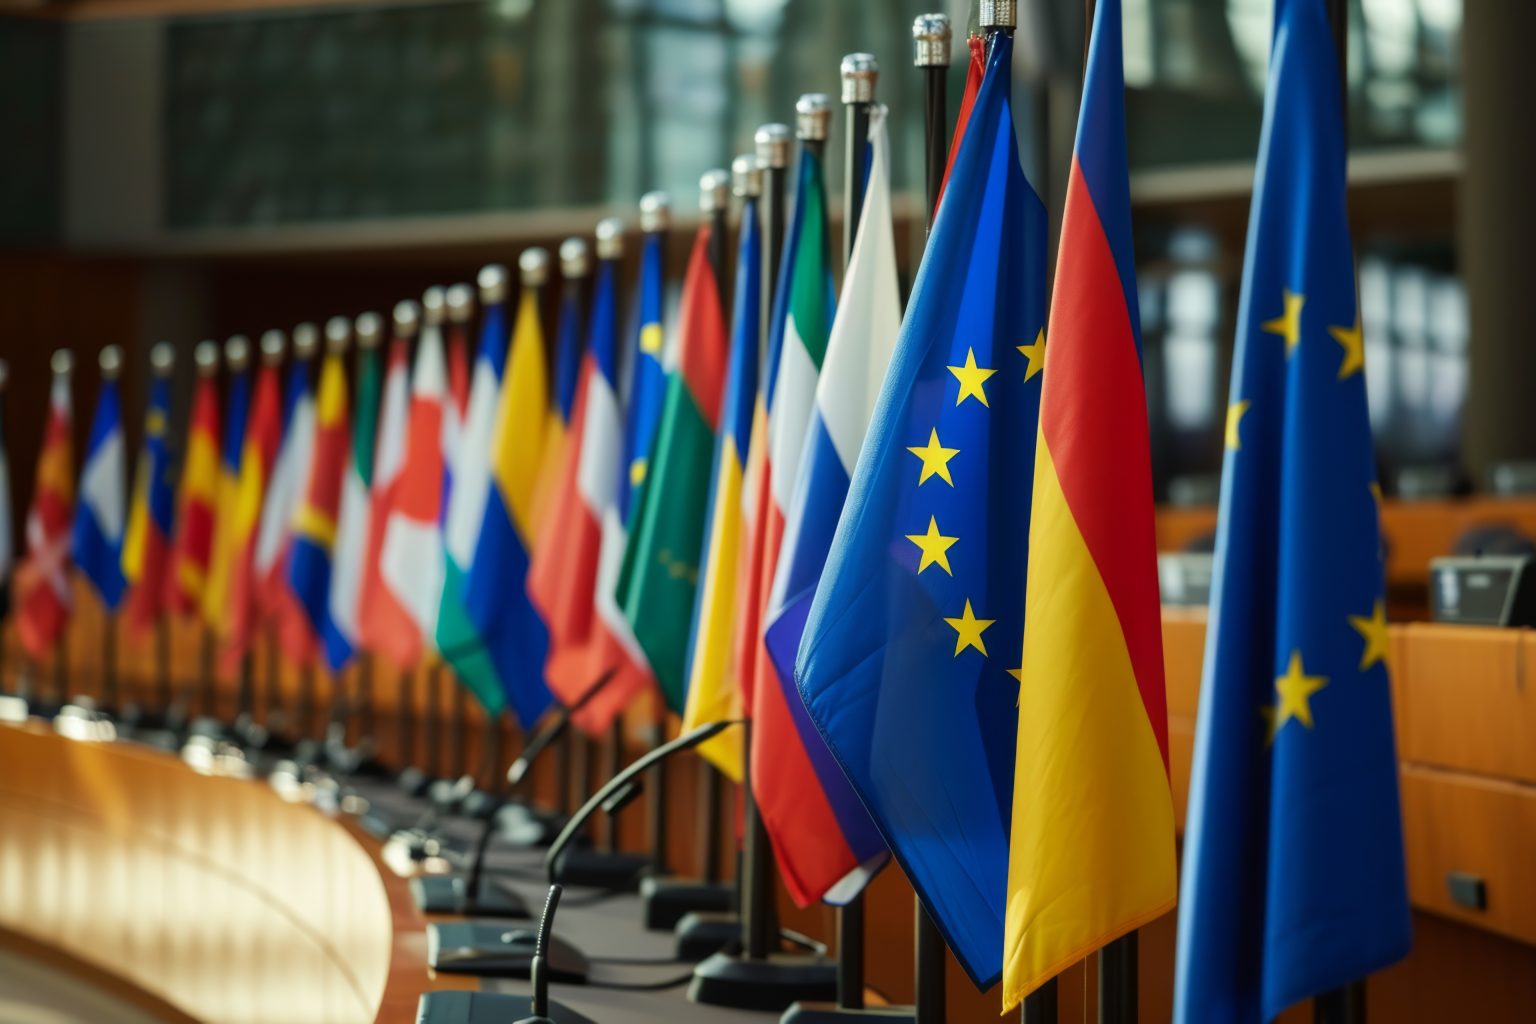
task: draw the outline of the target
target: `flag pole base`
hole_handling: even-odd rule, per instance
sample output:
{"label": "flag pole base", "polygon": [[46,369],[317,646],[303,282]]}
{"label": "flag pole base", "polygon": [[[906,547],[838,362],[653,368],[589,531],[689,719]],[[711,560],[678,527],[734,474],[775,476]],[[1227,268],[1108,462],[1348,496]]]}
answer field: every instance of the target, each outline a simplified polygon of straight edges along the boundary
{"label": "flag pole base", "polygon": [[[528,995],[462,991],[435,991],[423,993],[418,1004],[417,1024],[501,1024],[526,1018],[531,1011],[531,999]],[[552,999],[548,1002],[547,1019],[555,1024],[595,1024],[594,1020]]]}
{"label": "flag pole base", "polygon": [[654,931],[673,931],[684,917],[694,912],[727,912],[733,908],[736,889],[731,885],[668,877],[648,877],[642,880],[640,888],[644,911],[643,919],[645,928]]}
{"label": "flag pole base", "polygon": [[741,937],[741,920],[737,913],[708,913],[694,912],[688,914],[680,921],[675,930],[675,957],[682,962],[697,963],[727,948]]}
{"label": "flag pole base", "polygon": [[687,993],[689,1001],[710,1005],[769,1012],[782,1012],[798,1001],[831,1001],[836,995],[836,964],[824,957],[801,954],[770,954],[766,959],[754,959],[717,952],[696,967]]}
{"label": "flag pole base", "polygon": [[[502,978],[529,979],[537,941],[537,928],[530,924],[509,926],[505,924],[468,921],[430,924],[427,929],[428,963],[436,972]],[[577,948],[557,936],[551,936],[544,956],[551,982],[566,984],[586,984],[590,969],[589,961]]]}
{"label": "flag pole base", "polygon": [[789,1007],[780,1018],[780,1024],[856,1024],[861,1021],[870,1024],[912,1024],[915,1020],[915,1008],[911,1006],[893,1006],[852,1009],[840,1007],[834,1003],[814,1002],[798,1002]]}
{"label": "flag pole base", "polygon": [[481,875],[476,893],[472,895],[468,892],[468,878],[458,875],[420,875],[409,880],[409,888],[416,908],[426,914],[517,919],[529,919],[532,915],[526,902],[517,892],[499,883],[492,877]]}

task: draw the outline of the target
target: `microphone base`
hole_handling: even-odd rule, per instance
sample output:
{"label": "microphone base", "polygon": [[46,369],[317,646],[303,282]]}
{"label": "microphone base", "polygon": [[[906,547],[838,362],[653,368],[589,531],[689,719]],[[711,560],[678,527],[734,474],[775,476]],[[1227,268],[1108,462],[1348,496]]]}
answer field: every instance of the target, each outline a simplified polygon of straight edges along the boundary
{"label": "microphone base", "polygon": [[873,1007],[856,1009],[838,1007],[835,1002],[798,1002],[789,1007],[780,1018],[780,1024],[915,1024],[915,1008],[909,1005],[903,1006]]}
{"label": "microphone base", "polygon": [[464,798],[460,810],[464,816],[480,820],[486,819],[494,815],[504,801],[496,794],[476,787]]}
{"label": "microphone base", "polygon": [[706,913],[694,912],[685,916],[676,927],[675,955],[679,961],[697,963],[726,948],[741,938],[741,921],[739,915],[733,912],[719,913]]}
{"label": "microphone base", "polygon": [[[435,991],[422,994],[418,1005],[417,1024],[506,1024],[523,1019],[531,1013],[531,997],[524,995],[460,991]],[[595,1024],[594,1020],[551,998],[548,1002],[547,1019],[557,1024]]]}
{"label": "microphone base", "polygon": [[691,912],[727,912],[732,909],[735,898],[735,889],[733,885],[667,877],[647,877],[641,881],[640,891],[644,907],[643,921],[646,928],[653,931],[673,931],[681,920]]}
{"label": "microphone base", "polygon": [[[537,940],[537,928],[525,925],[468,921],[428,924],[428,964],[439,973],[466,974],[484,977],[529,979]],[[590,969],[589,961],[578,949],[556,936],[551,936],[546,959],[550,980],[555,983],[586,984]]]}
{"label": "microphone base", "polygon": [[477,890],[472,899],[467,891],[468,877],[463,875],[422,875],[409,879],[409,889],[417,909],[427,914],[526,919],[532,916],[527,904],[518,893],[501,884],[490,875],[482,875]]}
{"label": "microphone base", "polygon": [[427,794],[436,778],[415,767],[406,767],[397,774],[396,782],[400,789],[410,796],[415,797],[421,797]]}
{"label": "microphone base", "polygon": [[696,967],[687,994],[689,1000],[696,1003],[755,1011],[782,1012],[797,1002],[830,1002],[836,999],[837,971],[835,962],[823,957],[798,954],[771,954],[761,961],[717,952]]}
{"label": "microphone base", "polygon": [[555,880],[564,885],[594,888],[615,892],[634,892],[638,890],[645,872],[651,867],[651,860],[643,855],[601,851],[574,846],[562,852],[555,870]]}

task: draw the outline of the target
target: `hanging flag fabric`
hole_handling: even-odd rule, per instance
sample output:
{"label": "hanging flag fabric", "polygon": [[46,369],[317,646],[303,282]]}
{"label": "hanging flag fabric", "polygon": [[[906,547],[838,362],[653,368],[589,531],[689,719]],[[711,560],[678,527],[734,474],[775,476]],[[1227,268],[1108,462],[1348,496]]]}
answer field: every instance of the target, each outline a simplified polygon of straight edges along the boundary
{"label": "hanging flag fabric", "polygon": [[1388,668],[1379,494],[1366,397],[1363,344],[1346,205],[1346,151],[1339,64],[1324,0],[1282,0],[1276,3],[1269,78],[1238,315],[1209,625],[1186,824],[1176,977],[1175,1020],[1272,1020],[1299,1000],[1346,985],[1405,956],[1411,941]]}
{"label": "hanging flag fabric", "polygon": [[[382,555],[388,518],[395,502],[405,461],[410,401],[409,363],[409,335],[402,333],[398,323],[390,344],[375,446],[368,518],[369,538],[364,556],[362,582],[359,594],[358,629],[362,648],[381,653],[397,649],[397,641],[389,635],[391,630],[403,627],[410,630],[410,615],[401,607],[382,577]],[[396,664],[402,668],[410,667],[410,662]]]}
{"label": "hanging flag fabric", "polygon": [[586,349],[579,374],[566,461],[549,510],[548,534],[535,553],[529,575],[529,592],[550,630],[550,653],[546,668],[549,687],[568,706],[578,702],[604,673],[614,669],[615,675],[573,715],[572,723],[590,735],[600,735],[610,727],[614,718],[649,681],[648,672],[604,641],[596,615],[604,520],[613,514],[623,445],[622,415],[618,395],[618,335],[616,281],[620,262],[616,257],[599,259]]}
{"label": "hanging flag fabric", "polygon": [[208,587],[217,511],[220,476],[218,389],[212,366],[199,373],[188,423],[187,444],[180,475],[179,491],[176,497],[175,534],[170,560],[168,598],[171,608],[180,614],[189,615],[199,610]]}
{"label": "hanging flag fabric", "polygon": [[1029,377],[1027,348],[1045,326],[1046,214],[1020,169],[1010,103],[1013,39],[1000,33],[992,37],[987,70],[954,166],[949,200],[939,211],[799,648],[795,673],[807,709],[965,970],[978,987],[989,987],[1001,975],[1018,688],[1013,672],[1022,640],[1028,527],[1039,396],[1039,376]]}
{"label": "hanging flag fabric", "polygon": [[281,443],[282,415],[278,368],[265,361],[257,375],[240,464],[240,474],[234,510],[226,653],[226,661],[234,664],[251,648],[262,613],[262,596],[255,556],[268,480]]}
{"label": "hanging flag fabric", "polygon": [[126,449],[121,414],[120,392],[115,366],[110,370],[103,368],[100,390],[80,474],[79,500],[74,509],[73,556],[75,562],[107,610],[115,611],[121,602],[125,586],[121,565],[126,501]]}
{"label": "hanging flag fabric", "polygon": [[870,172],[860,220],[815,392],[813,410],[786,510],[784,533],[765,616],[764,645],[772,660],[758,676],[754,698],[752,772],[754,793],[790,892],[802,904],[823,899],[840,904],[858,892],[886,858],[886,844],[807,714],[794,683],[794,663],[805,623],[900,328],[901,316],[890,198],[886,110],[878,104],[869,113]]}
{"label": "hanging flag fabric", "polygon": [[941,201],[963,139],[984,74],[986,62],[984,39],[980,35],[972,34],[967,38],[968,50],[967,75],[964,89],[949,150],[944,173],[940,186],[936,203]]}
{"label": "hanging flag fabric", "polygon": [[[742,208],[732,322],[732,342],[723,411],[717,427],[705,544],[699,561],[704,571],[698,592],[682,729],[686,732],[710,722],[743,718],[744,710],[732,655],[738,593],[737,575],[742,555],[746,510],[743,503],[742,480],[757,394],[760,358],[761,246],[757,198],[747,197]],[[745,778],[742,729],[729,729],[700,745],[698,751],[728,777],[739,783]]]}
{"label": "hanging flag fabric", "polygon": [[127,616],[136,629],[146,632],[165,613],[172,581],[168,574],[170,544],[175,525],[176,493],[166,431],[170,412],[171,386],[169,365],[157,369],[151,387],[149,404],[145,419],[145,435],[136,475],[134,491],[122,553],[122,574],[128,585]]}
{"label": "hanging flag fabric", "polygon": [[[619,479],[618,506],[621,521],[628,528],[638,507],[637,492],[645,480],[667,390],[668,375],[663,363],[666,348],[663,321],[665,297],[663,230],[645,234],[639,282],[639,325],[636,350],[631,353],[628,387],[626,391],[624,467]],[[617,625],[623,618],[622,610],[615,608]],[[625,622],[617,627],[626,633],[630,630]]]}
{"label": "hanging flag fabric", "polygon": [[549,641],[545,628],[527,593],[528,569],[541,524],[535,520],[535,502],[544,449],[556,414],[551,407],[549,375],[539,314],[537,287],[524,285],[495,410],[488,455],[489,477],[475,549],[464,582],[464,605],[522,727],[530,729],[553,701],[543,676]]}
{"label": "hanging flag fabric", "polygon": [[216,512],[210,549],[208,577],[201,604],[203,621],[218,634],[227,637],[231,623],[230,616],[232,577],[236,559],[237,537],[236,521],[238,517],[241,469],[245,448],[245,437],[252,397],[252,377],[242,360],[238,366],[231,360],[231,376],[227,395],[228,406],[220,448],[219,478],[216,489]]}
{"label": "hanging flag fabric", "polygon": [[355,402],[346,463],[338,497],[337,530],[333,549],[324,628],[322,634],[325,662],[333,674],[348,665],[359,645],[359,607],[370,535],[371,485],[375,475],[375,439],[380,432],[381,370],[377,345],[364,343],[359,330],[360,352],[356,371]]}
{"label": "hanging flag fabric", "polygon": [[[763,613],[772,587],[783,526],[783,504],[774,515],[775,454],[788,461],[787,448],[803,442],[803,424],[791,430],[784,421],[809,416],[819,366],[834,315],[830,267],[824,172],[818,153],[802,145],[792,215],[785,236],[774,294],[762,385],[754,411],[743,484],[746,538],[745,549],[738,571],[740,596],[733,641],[736,676],[748,716],[755,714],[756,678],[768,668],[762,646]],[[791,343],[797,348],[790,365],[797,370],[788,389],[780,387],[784,348]],[[793,481],[778,484],[786,502]]]}
{"label": "hanging flag fabric", "polygon": [[284,654],[295,664],[308,664],[315,657],[318,641],[291,586],[288,570],[294,536],[294,526],[309,476],[315,439],[315,405],[310,372],[311,354],[294,358],[289,367],[284,392],[281,440],[265,492],[253,559],[254,576],[257,581],[259,615],[271,622]]}
{"label": "hanging flag fabric", "polygon": [[[304,616],[304,635],[318,639],[325,649],[327,666],[334,672],[337,667],[329,649],[340,632],[332,616],[331,594],[333,564],[343,487],[350,446],[346,373],[342,351],[330,350],[325,357],[320,372],[312,456],[302,498],[291,526],[293,541],[287,568],[288,585]],[[290,659],[303,650],[295,650],[300,641],[284,633]]]}
{"label": "hanging flag fabric", "polygon": [[[68,371],[54,373],[50,393],[49,409],[34,481],[33,495],[25,526],[26,556],[16,570],[14,581],[17,635],[24,649],[32,658],[42,658],[52,651],[68,623],[72,605],[71,582],[71,516],[74,497],[70,377]],[[68,357],[68,353],[54,353],[55,367]]]}
{"label": "hanging flag fabric", "polygon": [[556,363],[554,385],[555,406],[562,423],[569,429],[575,407],[580,372],[583,362],[583,346],[584,328],[580,289],[569,279],[562,289],[555,344]]}
{"label": "hanging flag fabric", "polygon": [[1025,606],[1007,908],[1003,1006],[1008,1009],[1068,965],[1172,909],[1176,890],[1174,819],[1169,770],[1150,446],[1131,233],[1119,0],[1099,0],[1095,14],[1054,282],[1049,346],[1042,331],[1025,350],[1041,390]]}
{"label": "hanging flag fabric", "polygon": [[404,460],[399,480],[383,522],[384,535],[380,555],[380,578],[392,598],[381,606],[392,618],[378,634],[376,649],[404,669],[421,660],[425,642],[435,638],[443,583],[443,548],[439,517],[443,504],[444,463],[442,445],[446,368],[440,326],[429,321],[421,329],[411,380],[411,395]]}
{"label": "hanging flag fabric", "polygon": [[679,715],[684,711],[690,626],[698,580],[697,555],[702,550],[714,431],[719,420],[729,352],[720,291],[708,254],[713,228],[707,222],[698,230],[685,277],[680,310],[677,371],[669,381],[650,463],[622,565],[619,586],[624,612],[661,688],[667,706]]}
{"label": "hanging flag fabric", "polygon": [[498,265],[481,271],[482,316],[479,341],[458,446],[449,464],[452,480],[444,521],[444,580],[438,613],[435,645],[489,715],[498,716],[505,706],[508,690],[471,619],[464,598],[465,583],[479,537],[492,475],[488,454],[495,430],[498,399],[509,341],[504,300],[507,273]]}

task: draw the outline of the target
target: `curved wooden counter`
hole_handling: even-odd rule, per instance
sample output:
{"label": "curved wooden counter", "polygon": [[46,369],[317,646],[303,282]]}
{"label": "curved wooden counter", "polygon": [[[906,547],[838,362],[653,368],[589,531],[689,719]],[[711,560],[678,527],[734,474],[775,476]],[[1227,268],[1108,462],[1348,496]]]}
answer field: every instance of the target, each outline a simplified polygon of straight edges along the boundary
{"label": "curved wooden counter", "polygon": [[369,1022],[384,1017],[410,1020],[425,971],[419,936],[396,935],[396,915],[406,883],[387,874],[349,829],[309,807],[286,802],[261,783],[199,775],[175,758],[127,744],[75,742],[36,728],[0,727],[0,929],[22,946],[51,950],[55,964],[76,961],[93,980],[112,979],[124,998],[154,1012],[156,1005],[204,1022]]}

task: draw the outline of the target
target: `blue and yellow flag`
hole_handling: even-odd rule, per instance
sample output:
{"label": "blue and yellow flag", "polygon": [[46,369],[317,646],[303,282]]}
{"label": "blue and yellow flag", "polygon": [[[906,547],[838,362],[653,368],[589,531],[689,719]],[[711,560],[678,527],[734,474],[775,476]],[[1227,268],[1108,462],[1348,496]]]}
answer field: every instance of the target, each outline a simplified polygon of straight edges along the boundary
{"label": "blue and yellow flag", "polygon": [[638,504],[635,497],[646,476],[652,447],[667,389],[667,374],[663,364],[665,337],[663,325],[664,305],[664,232],[647,232],[644,239],[639,282],[639,328],[637,349],[631,353],[624,438],[624,454],[617,498],[620,521],[628,526],[631,512]]}
{"label": "blue and yellow flag", "polygon": [[127,601],[129,617],[137,629],[146,630],[165,612],[169,599],[168,568],[171,539],[174,533],[176,501],[175,478],[166,437],[171,401],[171,375],[167,367],[156,372],[151,388],[149,406],[145,419],[145,434],[121,558],[122,574],[131,588]]}
{"label": "blue and yellow flag", "polygon": [[1214,585],[1185,837],[1176,991],[1177,1021],[1268,1021],[1299,1000],[1344,985],[1405,956],[1411,941],[1389,686],[1379,505],[1363,368],[1363,346],[1346,209],[1345,146],[1339,67],[1323,0],[1280,0],[1276,8],[1265,119],[1251,214],[1228,417]]}
{"label": "blue and yellow flag", "polygon": [[1019,654],[1023,638],[1026,561],[1041,388],[1030,349],[1043,330],[1046,310],[1046,212],[1020,167],[1010,103],[1012,38],[994,35],[989,62],[914,288],[798,650],[796,679],[810,715],[972,981],[987,988],[1001,976],[1017,717]]}
{"label": "blue and yellow flag", "polygon": [[79,498],[74,510],[73,559],[108,611],[115,611],[121,603],[126,586],[121,564],[126,512],[126,460],[119,385],[116,373],[104,373],[80,475]]}

